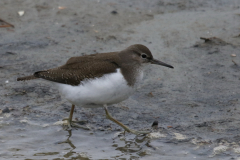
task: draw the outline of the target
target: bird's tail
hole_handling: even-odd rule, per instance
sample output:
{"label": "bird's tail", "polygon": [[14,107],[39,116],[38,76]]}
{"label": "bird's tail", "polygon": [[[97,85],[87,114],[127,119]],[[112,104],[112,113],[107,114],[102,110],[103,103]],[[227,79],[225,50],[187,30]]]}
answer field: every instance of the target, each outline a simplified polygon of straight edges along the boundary
{"label": "bird's tail", "polygon": [[38,78],[33,75],[32,75],[30,76],[21,77],[17,78],[17,81],[23,81],[36,79]]}

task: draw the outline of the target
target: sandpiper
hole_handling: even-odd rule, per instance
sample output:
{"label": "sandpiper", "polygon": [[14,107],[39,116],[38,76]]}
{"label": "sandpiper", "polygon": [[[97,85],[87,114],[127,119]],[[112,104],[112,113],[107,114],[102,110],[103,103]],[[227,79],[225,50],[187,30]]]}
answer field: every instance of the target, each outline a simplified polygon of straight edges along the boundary
{"label": "sandpiper", "polygon": [[61,95],[67,99],[72,105],[69,117],[63,120],[67,120],[69,129],[71,129],[71,126],[82,127],[75,123],[72,119],[75,106],[79,106],[93,104],[103,105],[106,113],[106,117],[120,126],[126,131],[135,134],[145,134],[149,132],[132,130],[112,117],[108,112],[106,105],[118,103],[126,99],[133,94],[136,89],[139,85],[143,77],[143,67],[147,64],[154,64],[161,65],[166,67],[173,68],[173,66],[154,59],[150,51],[146,46],[139,44],[135,44],[121,51],[88,55],[70,58],[65,64],[59,67],[51,69],[36,72],[32,75],[18,78],[17,81],[22,81],[40,78],[54,82],[57,86]]}

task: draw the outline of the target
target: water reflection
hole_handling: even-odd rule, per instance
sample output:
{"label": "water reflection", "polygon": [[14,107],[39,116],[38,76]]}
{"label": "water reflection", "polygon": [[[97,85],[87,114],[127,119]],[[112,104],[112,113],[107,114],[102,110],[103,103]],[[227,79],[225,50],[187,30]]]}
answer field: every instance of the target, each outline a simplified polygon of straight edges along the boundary
{"label": "water reflection", "polygon": [[69,133],[67,137],[68,137],[65,141],[57,143],[60,144],[66,143],[69,144],[72,149],[71,150],[71,151],[75,149],[76,148],[74,144],[71,142],[70,138],[72,135],[72,130],[67,130],[68,134]]}
{"label": "water reflection", "polygon": [[[90,160],[87,156],[86,158],[87,154],[82,153],[78,153],[73,150],[77,148],[76,147],[72,142],[70,139],[72,136],[72,130],[67,130],[68,134],[67,139],[65,141],[57,143],[60,144],[64,144],[64,143],[68,144],[71,148],[67,153],[63,155],[63,157],[68,158],[75,159],[86,160]],[[75,155],[77,156],[74,156]]]}
{"label": "water reflection", "polygon": [[[149,145],[151,141],[152,140],[145,136],[136,136],[132,138],[128,138],[133,136],[134,135],[129,135],[127,136],[121,137],[120,136],[118,140],[114,141],[112,147],[121,152],[122,154],[121,158],[134,159],[146,156],[147,155],[149,155],[149,150],[152,150],[152,146],[150,145]],[[119,158],[119,156],[117,156],[113,158]]]}
{"label": "water reflection", "polygon": [[[64,154],[63,157],[73,159],[83,159],[85,160],[92,159],[92,155],[90,154],[96,154],[93,152],[96,152],[99,157],[108,157],[110,159],[122,158],[133,159],[141,157],[143,157],[147,155],[145,151],[150,148],[151,148],[150,143],[150,139],[145,136],[137,136],[129,134],[125,135],[127,136],[122,135],[121,137],[115,138],[111,138],[109,137],[113,134],[107,134],[103,137],[98,137],[96,134],[96,139],[101,140],[95,143],[101,143],[102,139],[106,139],[109,141],[106,143],[102,142],[102,147],[98,148],[100,147],[93,146],[92,147],[90,142],[89,146],[85,146],[87,147],[91,146],[90,148],[89,153],[87,152],[79,152],[77,151],[81,148],[75,147],[78,146],[80,142],[81,143],[80,141],[74,141],[74,139],[72,136],[72,131],[67,131],[68,133],[67,139],[64,141],[57,144],[67,144],[71,147],[68,149],[67,153]],[[119,153],[112,156],[111,156],[110,152],[114,152]]]}

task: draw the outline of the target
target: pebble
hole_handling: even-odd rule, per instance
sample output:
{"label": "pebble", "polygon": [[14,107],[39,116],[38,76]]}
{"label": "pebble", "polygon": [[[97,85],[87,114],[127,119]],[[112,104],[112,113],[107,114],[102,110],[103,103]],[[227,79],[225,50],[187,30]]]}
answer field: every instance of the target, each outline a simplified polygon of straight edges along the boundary
{"label": "pebble", "polygon": [[1,113],[10,113],[10,111],[8,107],[7,107],[1,111],[3,112]]}
{"label": "pebble", "polygon": [[114,15],[118,14],[118,12],[114,10],[110,13]]}
{"label": "pebble", "polygon": [[158,121],[154,121],[152,125],[153,128],[157,128],[158,126]]}
{"label": "pebble", "polygon": [[18,11],[19,16],[23,16],[25,12],[23,11]]}

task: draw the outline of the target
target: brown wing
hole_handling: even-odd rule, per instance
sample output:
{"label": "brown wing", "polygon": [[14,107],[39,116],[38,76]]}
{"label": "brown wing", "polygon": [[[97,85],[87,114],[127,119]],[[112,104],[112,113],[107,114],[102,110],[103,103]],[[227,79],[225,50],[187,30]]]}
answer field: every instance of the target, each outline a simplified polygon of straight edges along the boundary
{"label": "brown wing", "polygon": [[98,54],[100,53],[95,54],[87,55],[75,57],[71,57],[66,63],[66,65],[69,64],[73,64],[78,63],[82,64],[95,61],[110,61],[108,62],[118,61],[118,59],[119,57],[115,55],[119,52],[109,52],[107,53],[102,53]]}
{"label": "brown wing", "polygon": [[51,81],[60,83],[73,85],[75,86],[80,84],[83,80],[87,79],[91,79],[97,77],[101,77],[105,74],[114,73],[119,66],[115,62],[98,60],[89,58],[92,60],[90,60],[79,62],[68,63],[69,61],[64,65],[60,67],[43,71],[35,72],[34,75],[36,77],[45,79]]}

